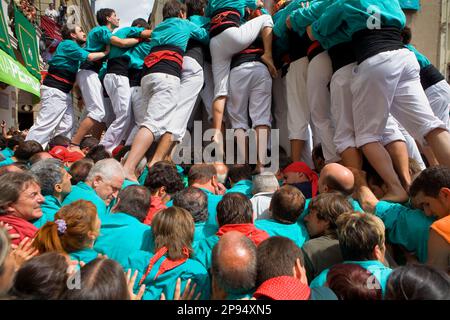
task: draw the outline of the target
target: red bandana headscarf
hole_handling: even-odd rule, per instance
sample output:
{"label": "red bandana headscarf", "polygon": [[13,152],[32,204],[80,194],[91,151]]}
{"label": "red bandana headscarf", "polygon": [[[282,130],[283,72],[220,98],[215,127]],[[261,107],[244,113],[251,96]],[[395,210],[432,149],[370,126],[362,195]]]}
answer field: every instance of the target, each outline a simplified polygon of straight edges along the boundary
{"label": "red bandana headscarf", "polygon": [[306,175],[310,181],[311,182],[312,190],[312,196],[314,197],[317,195],[318,191],[318,181],[319,177],[318,176],[306,163],[302,162],[294,162],[283,170],[283,173],[294,172],[302,173]]}

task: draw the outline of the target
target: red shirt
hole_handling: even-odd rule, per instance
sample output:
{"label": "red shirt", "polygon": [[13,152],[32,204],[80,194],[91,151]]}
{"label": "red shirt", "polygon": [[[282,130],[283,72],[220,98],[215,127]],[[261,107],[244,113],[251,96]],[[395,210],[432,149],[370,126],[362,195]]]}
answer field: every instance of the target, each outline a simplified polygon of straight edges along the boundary
{"label": "red shirt", "polygon": [[154,215],[161,210],[166,209],[167,207],[162,201],[161,197],[155,196],[151,196],[151,205],[147,215],[143,223],[147,225],[151,225]]}
{"label": "red shirt", "polygon": [[309,286],[304,284],[294,277],[286,276],[279,277],[273,278],[263,282],[253,295],[256,299],[261,298],[269,299],[274,300],[308,300],[311,294],[311,290]]}
{"label": "red shirt", "polygon": [[12,242],[13,244],[18,245],[23,239],[27,237],[33,239],[35,235],[38,230],[34,225],[27,221],[21,218],[16,217],[12,215],[0,215],[0,222],[3,222],[13,228],[7,232],[10,234],[19,234],[20,237],[17,239],[13,239]]}
{"label": "red shirt", "polygon": [[239,232],[243,234],[255,243],[256,247],[258,245],[265,240],[269,238],[269,235],[265,231],[257,229],[254,224],[229,224],[221,227],[216,234],[216,235],[220,237],[226,233],[231,231],[235,231]]}

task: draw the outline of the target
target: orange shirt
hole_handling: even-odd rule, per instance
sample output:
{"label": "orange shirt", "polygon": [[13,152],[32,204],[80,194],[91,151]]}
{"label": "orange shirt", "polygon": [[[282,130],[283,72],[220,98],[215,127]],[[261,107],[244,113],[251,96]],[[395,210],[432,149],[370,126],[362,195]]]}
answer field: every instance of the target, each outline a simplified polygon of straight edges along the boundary
{"label": "orange shirt", "polygon": [[431,228],[444,238],[449,244],[450,242],[450,215],[447,216],[447,217],[440,219],[434,223],[432,224]]}

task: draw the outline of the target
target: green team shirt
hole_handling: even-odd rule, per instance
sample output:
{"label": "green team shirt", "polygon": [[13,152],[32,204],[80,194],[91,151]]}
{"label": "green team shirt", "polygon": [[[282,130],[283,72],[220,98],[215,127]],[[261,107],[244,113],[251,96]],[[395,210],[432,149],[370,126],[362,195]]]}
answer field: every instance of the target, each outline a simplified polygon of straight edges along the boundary
{"label": "green team shirt", "polygon": [[[139,38],[141,34],[145,29],[144,28],[136,27],[127,27],[120,29],[112,35],[121,39],[132,38]],[[109,59],[112,59],[122,57],[131,48],[123,48],[115,46],[111,46],[111,47],[109,55]]]}
{"label": "green team shirt", "polygon": [[309,7],[304,8],[300,7],[295,10],[290,14],[290,18],[292,27],[292,30],[296,32],[301,36],[306,32],[306,28],[320,18],[320,16],[324,13],[326,9],[334,0],[317,0],[310,3]]}
{"label": "green team shirt", "polygon": [[80,63],[85,62],[88,58],[89,52],[79,46],[79,44],[72,40],[63,40],[58,46],[54,56],[49,63],[49,65],[55,68],[68,71],[73,73],[77,73]]}
{"label": "green team shirt", "polygon": [[320,18],[320,28],[313,29],[313,33],[315,37],[323,39],[334,36],[337,30],[343,32],[351,37],[354,33],[368,28],[368,23],[372,21],[379,22],[379,27],[395,27],[399,29],[403,29],[406,23],[406,17],[400,6],[398,0],[338,0],[327,8],[327,15]]}
{"label": "green team shirt", "polygon": [[168,18],[162,22],[153,30],[150,45],[151,48],[164,45],[169,45],[179,47],[183,52],[185,51],[190,38],[200,41],[203,45],[209,45],[209,37],[208,33],[205,29],[186,19],[176,18]]}
{"label": "green team shirt", "polygon": [[426,216],[423,211],[407,207],[401,204],[380,201],[376,206],[375,213],[384,223],[386,230],[386,237],[389,242],[401,245],[411,252],[415,252],[419,262],[423,263],[427,262],[428,248],[429,230],[432,224],[435,220],[434,218]]}
{"label": "green team shirt", "polygon": [[239,11],[240,15],[243,20],[245,13],[245,8],[247,7],[253,10],[257,8],[257,0],[209,0],[205,12],[205,16],[212,17],[215,11],[226,8],[232,8]]}
{"label": "green team shirt", "polygon": [[85,50],[89,51],[90,52],[101,52],[105,51],[107,44],[108,46],[111,42],[112,32],[105,26],[96,26],[88,33],[86,45]]}

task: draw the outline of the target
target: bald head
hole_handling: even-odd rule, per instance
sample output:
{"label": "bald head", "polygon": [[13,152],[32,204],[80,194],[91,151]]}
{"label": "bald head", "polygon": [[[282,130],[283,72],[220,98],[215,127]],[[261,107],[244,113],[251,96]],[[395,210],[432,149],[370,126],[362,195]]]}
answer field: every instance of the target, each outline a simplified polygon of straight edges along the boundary
{"label": "bald head", "polygon": [[254,289],[256,277],[256,248],[254,244],[249,238],[238,232],[232,231],[223,235],[213,250],[212,257],[212,272],[214,280],[220,288],[228,294],[242,294]]}
{"label": "bald head", "polygon": [[327,165],[322,169],[319,180],[319,193],[326,193],[336,191],[341,193],[346,196],[350,196],[353,192],[354,188],[354,177],[352,172],[347,168],[341,165],[336,163],[332,163]]}

